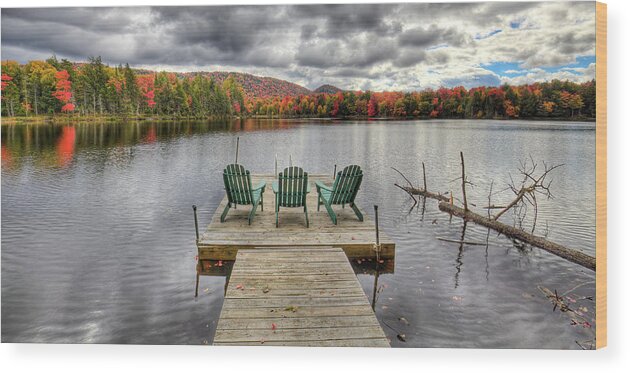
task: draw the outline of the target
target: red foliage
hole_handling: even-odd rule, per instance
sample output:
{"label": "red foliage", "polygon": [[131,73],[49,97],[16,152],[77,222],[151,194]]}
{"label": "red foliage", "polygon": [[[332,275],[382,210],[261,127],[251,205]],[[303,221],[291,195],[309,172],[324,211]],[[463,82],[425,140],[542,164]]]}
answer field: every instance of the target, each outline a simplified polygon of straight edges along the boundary
{"label": "red foliage", "polygon": [[52,93],[53,97],[60,101],[63,105],[61,111],[67,113],[74,111],[75,107],[70,101],[72,100],[72,84],[69,79],[70,77],[69,73],[65,70],[61,70],[55,74],[56,84],[56,90]]}
{"label": "red foliage", "polygon": [[138,85],[148,107],[152,108],[157,104],[154,100],[155,96],[155,83],[153,75],[143,75],[136,78]]}
{"label": "red foliage", "polygon": [[4,88],[9,84],[7,83],[13,80],[13,78],[12,77],[5,73],[4,72],[1,76],[1,78],[0,89],[4,90]]}
{"label": "red foliage", "polygon": [[368,115],[369,117],[373,117],[377,115],[378,113],[378,101],[375,94],[372,94],[369,101],[368,106]]}
{"label": "red foliage", "polygon": [[67,113],[71,112],[75,110],[75,105],[71,103],[66,103],[61,109],[62,112]]}

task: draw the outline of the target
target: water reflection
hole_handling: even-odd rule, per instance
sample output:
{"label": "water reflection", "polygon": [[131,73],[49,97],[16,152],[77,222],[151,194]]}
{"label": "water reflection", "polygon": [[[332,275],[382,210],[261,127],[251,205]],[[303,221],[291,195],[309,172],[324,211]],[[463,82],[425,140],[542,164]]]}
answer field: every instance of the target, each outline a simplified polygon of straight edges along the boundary
{"label": "water reflection", "polygon": [[[486,203],[490,179],[508,175],[527,154],[537,154],[552,164],[566,163],[553,182],[561,192],[539,210],[540,231],[548,221],[548,238],[594,255],[595,242],[594,132],[592,126],[543,122],[455,121],[387,122],[251,121],[94,123],[69,126],[50,125],[2,126],[2,339],[11,342],[198,344],[211,340],[221,308],[231,262],[214,262],[200,274],[199,297],[194,298],[197,251],[189,206],[198,204],[200,225],[208,224],[224,194],[220,172],[233,159],[236,136],[242,141],[239,156],[254,172],[273,173],[275,153],[293,156],[294,160],[313,172],[329,173],[340,162],[361,164],[366,176],[357,203],[364,208],[378,203],[381,227],[396,243],[396,273],[387,273],[388,264],[362,260],[356,275],[394,347],[471,347],[580,348],[575,342],[591,338],[587,326],[573,325],[536,289],[538,284],[562,294],[575,286],[595,280],[591,272],[535,248],[521,246],[472,223],[465,228],[466,242],[485,242],[486,247],[466,245],[460,253],[458,243],[440,241],[441,236],[460,242],[463,221],[440,212],[435,201],[421,201],[410,211],[410,198],[393,185],[398,176],[390,169],[394,165],[417,183],[422,179],[422,162],[426,163],[429,187],[447,193],[460,168],[458,154],[463,150],[477,188],[471,190],[469,200]],[[585,298],[595,294],[594,284],[583,285],[569,294],[586,315],[594,310]],[[406,342],[400,341],[397,330],[404,330]],[[147,254],[156,259],[147,264]]]}
{"label": "water reflection", "polygon": [[201,277],[205,276],[218,277],[222,277],[225,279],[223,291],[223,295],[225,296],[235,261],[218,260],[202,259],[198,259],[196,267],[196,285],[194,290],[196,298],[198,295],[198,290],[200,285]]}
{"label": "water reflection", "polygon": [[465,238],[466,229],[468,221],[464,220],[463,222],[462,229],[458,251],[455,268],[456,268],[454,283],[454,287],[457,288],[459,284],[459,276],[461,272],[461,268],[463,264],[463,254]]}
{"label": "water reflection", "polygon": [[75,150],[76,128],[72,126],[64,126],[57,142],[56,148],[58,160],[58,165],[62,167],[68,166],[72,160]]}
{"label": "water reflection", "polygon": [[[273,120],[238,119],[229,121],[213,121],[143,122],[116,122],[95,124],[89,123],[62,126],[49,124],[29,125],[2,125],[2,166],[8,168],[13,165],[13,160],[25,161],[24,156],[33,155],[51,158],[51,152],[56,152],[56,164],[63,167],[69,165],[76,152],[97,148],[128,147],[138,145],[154,143],[182,137],[199,135],[211,132],[220,133],[247,131],[282,130],[294,126],[300,122]],[[49,166],[43,162],[42,167]]]}

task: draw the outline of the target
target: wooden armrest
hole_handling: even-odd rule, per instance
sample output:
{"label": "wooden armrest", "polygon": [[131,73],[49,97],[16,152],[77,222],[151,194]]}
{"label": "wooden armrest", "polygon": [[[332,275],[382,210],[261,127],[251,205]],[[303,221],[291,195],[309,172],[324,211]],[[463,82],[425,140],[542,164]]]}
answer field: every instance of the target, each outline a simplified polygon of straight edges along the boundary
{"label": "wooden armrest", "polygon": [[318,193],[320,189],[324,189],[332,192],[332,187],[329,187],[322,183],[323,182],[317,181],[315,182]]}
{"label": "wooden armrest", "polygon": [[266,184],[266,182],[265,181],[261,181],[253,190],[254,191],[261,189],[262,189],[264,193],[264,191]]}

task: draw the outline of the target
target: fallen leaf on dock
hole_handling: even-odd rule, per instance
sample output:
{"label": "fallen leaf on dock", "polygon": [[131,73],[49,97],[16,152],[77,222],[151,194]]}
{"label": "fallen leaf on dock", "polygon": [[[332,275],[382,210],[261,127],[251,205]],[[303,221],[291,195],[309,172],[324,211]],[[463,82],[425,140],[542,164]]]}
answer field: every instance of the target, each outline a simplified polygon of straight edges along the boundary
{"label": "fallen leaf on dock", "polygon": [[262,289],[263,294],[264,293],[268,293],[270,291],[269,287],[266,287]]}
{"label": "fallen leaf on dock", "polygon": [[236,287],[236,289],[241,289],[242,290],[243,289],[243,285],[241,284],[237,284]]}
{"label": "fallen leaf on dock", "polygon": [[277,329],[277,325],[274,323],[272,323],[271,326],[272,331],[275,331]]}
{"label": "fallen leaf on dock", "polygon": [[295,312],[299,309],[295,306],[287,306],[285,309],[285,311],[288,311]]}

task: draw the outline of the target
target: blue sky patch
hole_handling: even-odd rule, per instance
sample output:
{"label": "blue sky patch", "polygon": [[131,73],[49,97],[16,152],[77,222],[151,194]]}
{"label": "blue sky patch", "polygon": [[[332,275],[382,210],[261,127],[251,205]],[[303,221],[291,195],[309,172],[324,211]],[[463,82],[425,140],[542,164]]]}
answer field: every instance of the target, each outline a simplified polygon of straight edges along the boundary
{"label": "blue sky patch", "polygon": [[467,89],[484,86],[499,86],[501,83],[500,79],[494,75],[487,74],[485,75],[477,75],[472,77],[464,78],[454,78],[444,79],[441,81],[443,86],[448,87],[452,87],[463,86]]}
{"label": "blue sky patch", "polygon": [[477,40],[481,40],[486,39],[503,31],[501,30],[503,29],[497,29],[490,32],[486,34],[478,34],[474,37],[476,41]]}
{"label": "blue sky patch", "polygon": [[[490,62],[492,63],[482,64],[481,67],[494,73],[500,76],[513,78],[514,77],[526,75],[532,69],[524,69],[520,67],[521,62]],[[591,63],[595,63],[595,56],[581,56],[576,58],[576,62],[559,66],[547,67],[541,67],[541,69],[548,73],[554,73],[569,68],[583,68],[588,67]]]}
{"label": "blue sky patch", "polygon": [[522,75],[526,75],[527,71],[519,67],[520,62],[493,62],[491,63],[483,64],[480,66],[500,76],[514,77]]}

